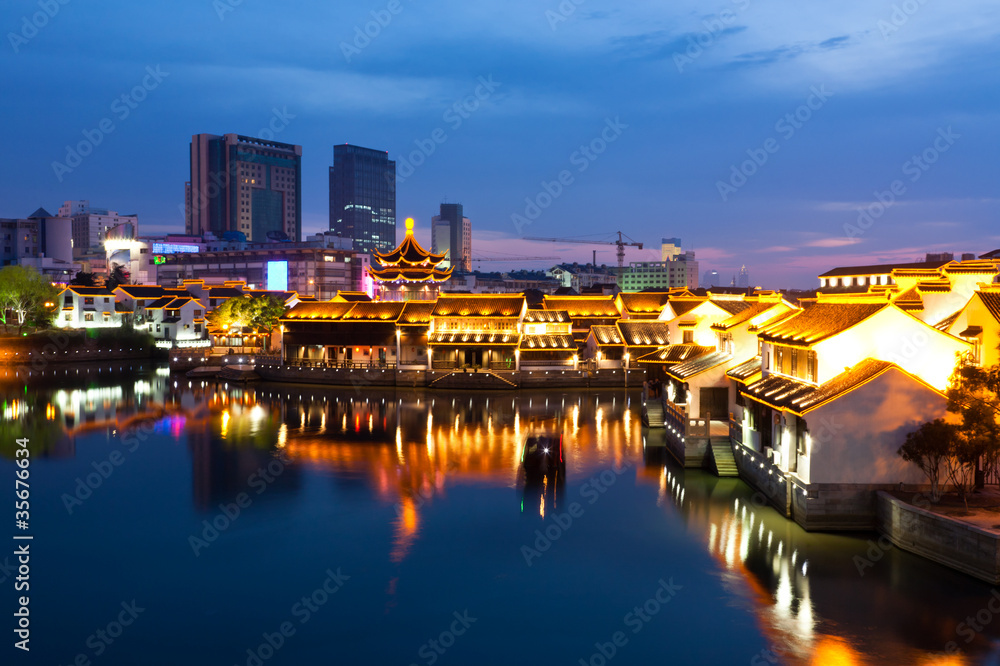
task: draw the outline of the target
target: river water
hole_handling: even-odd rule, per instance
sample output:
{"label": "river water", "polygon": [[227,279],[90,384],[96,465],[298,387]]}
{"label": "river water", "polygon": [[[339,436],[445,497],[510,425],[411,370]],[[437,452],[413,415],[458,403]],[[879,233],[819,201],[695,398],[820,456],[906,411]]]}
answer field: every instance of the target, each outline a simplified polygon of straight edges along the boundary
{"label": "river water", "polygon": [[[466,393],[264,384],[249,387],[188,381],[146,363],[56,369],[29,386],[4,384],[0,484],[14,489],[16,437],[29,437],[31,456],[30,656],[13,649],[11,613],[4,653],[38,664],[606,664],[996,664],[1000,623],[991,587],[897,549],[878,547],[873,534],[833,535],[806,533],[768,507],[742,482],[677,467],[654,435],[641,428],[636,394],[620,390]],[[520,461],[524,437],[541,431],[562,438],[565,474],[527,481]],[[12,547],[0,557],[4,608],[15,608]],[[961,652],[944,658],[950,643]]]}

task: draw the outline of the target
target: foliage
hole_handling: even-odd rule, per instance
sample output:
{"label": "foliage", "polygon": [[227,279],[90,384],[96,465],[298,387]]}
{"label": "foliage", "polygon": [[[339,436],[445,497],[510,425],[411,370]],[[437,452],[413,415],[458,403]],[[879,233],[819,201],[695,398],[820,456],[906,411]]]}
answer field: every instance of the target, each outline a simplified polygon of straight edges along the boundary
{"label": "foliage", "polygon": [[937,482],[931,473],[940,474],[937,466],[943,462],[947,476],[967,506],[967,497],[976,484],[977,471],[982,467],[995,476],[1000,460],[1000,365],[986,368],[973,365],[966,359],[961,359],[951,376],[946,394],[948,411],[956,416],[956,425],[948,424],[940,419],[921,425],[918,430],[909,434],[905,443],[898,452],[901,457],[918,465],[932,482],[932,496],[936,495]]}
{"label": "foliage", "polygon": [[69,284],[74,286],[95,287],[101,286],[104,283],[102,279],[94,273],[90,272],[79,271]]}
{"label": "foliage", "polygon": [[114,291],[119,285],[126,285],[130,284],[131,276],[129,271],[126,266],[119,264],[115,264],[110,274],[105,283],[109,291]]}
{"label": "foliage", "polygon": [[213,328],[227,330],[233,328],[241,329],[247,327],[258,333],[270,334],[285,311],[284,303],[278,298],[270,295],[256,296],[245,294],[228,299],[207,315],[207,319]]}
{"label": "foliage", "polygon": [[51,282],[31,266],[12,265],[0,269],[0,307],[4,311],[3,322],[6,330],[7,323],[6,314],[7,309],[14,311],[18,321],[18,335],[21,331],[31,315],[33,321],[49,321],[45,316],[44,309],[54,310],[54,302],[59,291]]}
{"label": "foliage", "polygon": [[942,466],[949,459],[958,435],[956,426],[939,418],[923,424],[915,431],[907,434],[906,440],[897,453],[904,459],[917,465],[928,478],[931,484],[931,502],[937,502],[940,498],[939,482],[942,471]]}

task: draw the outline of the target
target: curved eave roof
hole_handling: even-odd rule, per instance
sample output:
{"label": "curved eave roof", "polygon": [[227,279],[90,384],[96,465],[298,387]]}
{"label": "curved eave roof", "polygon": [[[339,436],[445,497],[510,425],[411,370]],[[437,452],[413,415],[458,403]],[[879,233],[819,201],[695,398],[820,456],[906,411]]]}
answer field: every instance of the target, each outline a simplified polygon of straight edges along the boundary
{"label": "curved eave roof", "polygon": [[391,267],[379,269],[368,267],[369,274],[375,279],[382,282],[394,282],[398,281],[411,282],[444,282],[451,277],[453,268],[443,270],[427,267],[405,268]]}
{"label": "curved eave roof", "polygon": [[411,234],[407,232],[407,235],[397,248],[390,252],[384,254],[377,251],[372,252],[377,261],[385,266],[411,267],[421,265],[435,265],[443,261],[446,257],[447,253],[436,254],[429,252],[420,246]]}

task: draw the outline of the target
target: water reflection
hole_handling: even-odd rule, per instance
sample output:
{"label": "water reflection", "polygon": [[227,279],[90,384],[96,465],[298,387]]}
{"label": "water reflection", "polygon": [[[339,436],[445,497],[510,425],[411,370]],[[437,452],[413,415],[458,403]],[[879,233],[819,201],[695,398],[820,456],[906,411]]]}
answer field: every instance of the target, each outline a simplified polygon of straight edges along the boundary
{"label": "water reflection", "polygon": [[[653,532],[676,523],[714,559],[713,569],[732,603],[753,614],[769,647],[763,654],[747,654],[748,663],[867,664],[973,664],[992,658],[1000,617],[966,645],[958,624],[987,605],[990,587],[894,548],[859,573],[856,557],[865,557],[871,536],[808,534],[767,506],[743,483],[677,467],[653,433],[643,430],[625,392],[552,391],[462,394],[403,390],[339,390],[300,386],[242,386],[188,381],[139,365],[126,367],[109,382],[72,381],[75,372],[55,387],[7,387],[3,394],[3,447],[28,432],[40,457],[74,458],[81,437],[113,440],[144,429],[186,448],[190,455],[192,506],[206,514],[245,490],[262,470],[281,469],[267,477],[269,492],[260,495],[260,502],[279,503],[303,497],[310,486],[324,485],[378,508],[373,514],[391,528],[391,540],[381,556],[400,567],[413,554],[437,508],[460,501],[448,495],[457,488],[499,489],[504,508],[531,521],[550,522],[572,486],[609,467],[629,465],[636,471],[635,513],[657,502],[661,525],[632,522],[630,529]],[[562,444],[559,465],[525,464],[524,440],[531,433],[548,433]],[[938,653],[954,640],[971,656],[942,659]],[[394,605],[398,576],[385,579],[386,604]]]}

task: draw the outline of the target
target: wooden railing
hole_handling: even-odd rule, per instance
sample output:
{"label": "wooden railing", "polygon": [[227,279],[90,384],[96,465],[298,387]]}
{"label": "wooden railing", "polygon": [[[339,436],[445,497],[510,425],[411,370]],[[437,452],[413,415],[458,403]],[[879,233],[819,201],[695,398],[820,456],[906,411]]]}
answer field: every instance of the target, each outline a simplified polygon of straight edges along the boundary
{"label": "wooden railing", "polygon": [[388,361],[354,361],[350,360],[336,361],[313,360],[303,359],[286,360],[285,365],[293,367],[308,367],[338,369],[395,369],[397,363]]}

